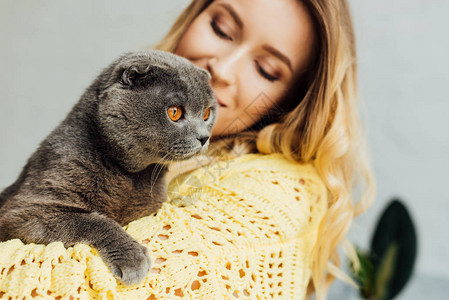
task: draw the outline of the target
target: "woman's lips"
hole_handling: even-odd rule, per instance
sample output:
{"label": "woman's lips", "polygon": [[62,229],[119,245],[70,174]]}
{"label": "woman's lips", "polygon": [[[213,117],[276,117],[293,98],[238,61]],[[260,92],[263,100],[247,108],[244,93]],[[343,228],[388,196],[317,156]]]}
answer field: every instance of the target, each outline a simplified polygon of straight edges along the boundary
{"label": "woman's lips", "polygon": [[226,107],[226,106],[220,99],[216,93],[214,91],[214,95],[216,99],[219,106],[222,107]]}
{"label": "woman's lips", "polygon": [[216,100],[217,98],[217,103],[220,105],[218,106],[225,107],[227,106],[222,102],[221,101],[217,96]]}

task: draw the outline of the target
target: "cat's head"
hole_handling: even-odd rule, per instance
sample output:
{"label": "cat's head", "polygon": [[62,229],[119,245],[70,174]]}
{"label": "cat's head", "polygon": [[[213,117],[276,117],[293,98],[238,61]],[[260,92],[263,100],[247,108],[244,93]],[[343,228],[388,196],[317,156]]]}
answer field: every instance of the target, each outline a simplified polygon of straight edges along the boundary
{"label": "cat's head", "polygon": [[210,74],[183,58],[167,52],[153,50],[144,52],[129,53],[124,55],[117,60],[100,75],[98,86],[98,101],[97,122],[99,129],[109,145],[111,153],[120,164],[130,172],[137,172],[142,170],[152,163],[163,163],[175,159],[179,160],[188,158],[207,149],[212,128],[216,120],[217,108],[217,101],[209,84]]}

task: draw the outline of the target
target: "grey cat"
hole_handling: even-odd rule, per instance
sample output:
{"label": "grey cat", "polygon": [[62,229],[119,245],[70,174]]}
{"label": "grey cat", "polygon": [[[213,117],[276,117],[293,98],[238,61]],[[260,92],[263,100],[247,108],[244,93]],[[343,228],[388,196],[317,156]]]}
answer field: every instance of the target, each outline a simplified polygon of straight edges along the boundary
{"label": "grey cat", "polygon": [[166,184],[163,177],[170,161],[186,159],[205,150],[216,117],[217,103],[209,83],[210,76],[208,72],[195,66],[187,60],[169,53],[155,50],[145,52],[127,53],[105,68],[87,90],[65,119],[42,143],[28,161],[16,182],[0,193],[0,241],[18,238],[27,243],[48,243],[61,240],[66,247],[79,243],[86,243],[95,247],[113,274],[125,284],[138,283],[147,275],[151,264],[147,250],[120,227],[140,217],[155,213],[166,199]]}

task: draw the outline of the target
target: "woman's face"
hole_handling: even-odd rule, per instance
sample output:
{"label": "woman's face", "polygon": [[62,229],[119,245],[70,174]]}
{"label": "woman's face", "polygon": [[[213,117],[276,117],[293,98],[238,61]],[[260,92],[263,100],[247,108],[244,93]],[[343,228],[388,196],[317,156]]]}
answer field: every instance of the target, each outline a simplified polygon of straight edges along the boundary
{"label": "woman's face", "polygon": [[219,104],[217,121],[212,133],[213,137],[241,132],[255,123],[280,101],[295,73],[304,70],[311,58],[314,40],[313,26],[311,17],[301,2],[296,0],[215,0],[194,20],[181,39],[175,53],[188,59],[196,65],[209,71],[212,77],[211,84]]}

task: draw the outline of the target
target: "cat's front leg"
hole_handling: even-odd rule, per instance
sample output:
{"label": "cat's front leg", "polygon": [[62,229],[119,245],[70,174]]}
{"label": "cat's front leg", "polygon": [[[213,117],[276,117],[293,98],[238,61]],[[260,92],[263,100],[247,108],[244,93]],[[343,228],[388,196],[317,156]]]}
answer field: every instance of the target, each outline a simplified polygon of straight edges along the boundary
{"label": "cat's front leg", "polygon": [[126,233],[118,223],[111,219],[97,213],[92,213],[79,208],[51,205],[28,205],[26,209],[20,210],[14,210],[13,214],[9,214],[0,220],[0,232],[8,233],[7,238],[18,238],[27,243],[41,243],[46,244],[57,241],[63,242],[66,247],[79,243],[85,243],[91,245],[97,249],[100,255],[114,276],[122,282],[129,285],[141,282],[149,272],[151,264],[147,249]]}

